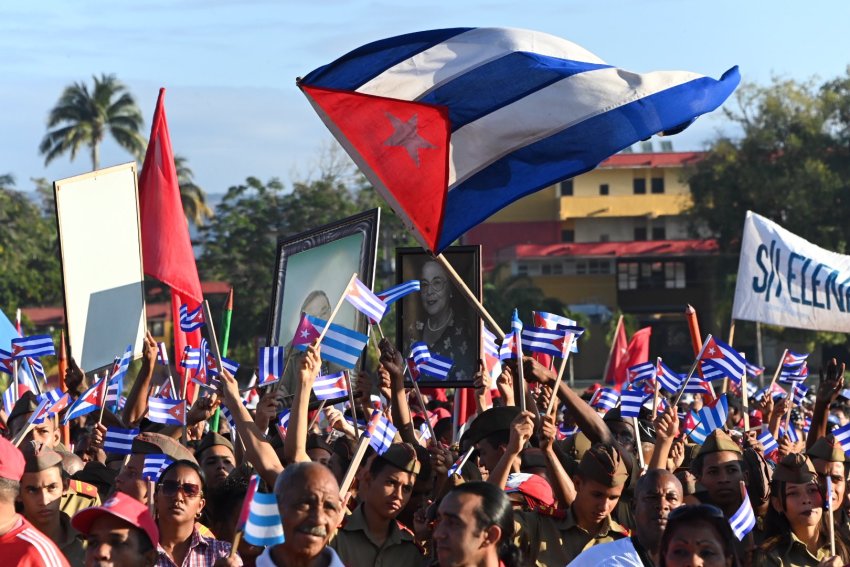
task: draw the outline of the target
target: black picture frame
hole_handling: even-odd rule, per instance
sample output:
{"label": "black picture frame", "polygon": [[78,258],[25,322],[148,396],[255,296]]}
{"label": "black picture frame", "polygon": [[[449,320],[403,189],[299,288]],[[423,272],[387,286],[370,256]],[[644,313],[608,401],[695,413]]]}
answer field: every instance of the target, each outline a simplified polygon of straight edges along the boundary
{"label": "black picture frame", "polygon": [[[324,310],[324,302],[316,292],[323,292],[331,310],[336,304],[355,270],[359,279],[371,288],[374,283],[378,236],[380,224],[380,208],[375,208],[293,236],[279,239],[278,243],[266,342],[267,346],[289,346],[302,310],[310,311],[310,303],[321,301]],[[368,325],[367,318],[344,301],[333,322],[366,334]],[[293,394],[291,381],[294,366],[291,362],[283,377],[285,394]],[[327,319],[330,313],[323,314],[315,312],[311,314]],[[336,371],[324,363],[323,372]],[[350,374],[356,377],[356,367]]]}
{"label": "black picture frame", "polygon": [[[411,343],[421,340],[427,343],[432,353],[452,358],[454,364],[447,380],[441,381],[422,375],[417,384],[426,387],[472,387],[480,356],[481,334],[480,316],[474,307],[445,275],[444,271],[424,249],[416,247],[396,248],[396,279],[398,283],[412,279],[422,279],[424,264],[431,264],[429,276],[446,278],[446,288],[451,294],[445,301],[452,314],[443,331],[439,325],[431,327],[426,308],[426,302],[438,310],[440,301],[436,292],[429,293],[425,284],[419,293],[410,294],[398,301],[396,312],[396,335],[399,347],[405,356],[409,356]],[[480,302],[482,292],[481,245],[465,245],[449,247],[442,253]],[[429,343],[428,339],[435,336],[436,340]]]}

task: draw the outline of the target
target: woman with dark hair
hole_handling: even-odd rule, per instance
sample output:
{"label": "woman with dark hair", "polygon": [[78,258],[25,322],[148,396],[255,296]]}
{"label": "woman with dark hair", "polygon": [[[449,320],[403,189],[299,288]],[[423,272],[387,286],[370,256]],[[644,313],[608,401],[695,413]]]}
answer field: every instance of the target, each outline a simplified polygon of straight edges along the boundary
{"label": "woman with dark hair", "polygon": [[774,472],[771,487],[771,505],[766,518],[765,533],[767,537],[758,556],[757,565],[782,566],[817,566],[821,567],[846,565],[850,559],[850,554],[840,538],[836,537],[836,556],[831,553],[828,531],[828,517],[824,517],[824,496],[818,483],[816,470],[807,456],[793,452],[781,459]]}
{"label": "woman with dark hair", "polygon": [[709,504],[680,506],[670,512],[667,518],[667,524],[661,540],[660,549],[660,567],[741,567],[742,564],[735,547],[736,538],[721,509]]}
{"label": "woman with dark hair", "polygon": [[[161,474],[156,489],[156,519],[160,534],[157,567],[175,567],[185,565],[212,565],[222,558],[228,557],[230,550],[230,543],[201,535],[196,521],[200,516],[205,504],[203,476],[198,466],[193,462],[186,460],[178,460],[168,466]],[[230,559],[232,564],[241,565],[241,561],[237,555]]]}
{"label": "woman with dark hair", "polygon": [[512,543],[514,528],[512,506],[504,491],[489,483],[477,481],[465,483],[452,489],[443,499],[438,508],[436,525],[433,532],[433,541],[438,564],[442,567],[474,565],[481,567],[518,567],[521,563],[520,550]]}

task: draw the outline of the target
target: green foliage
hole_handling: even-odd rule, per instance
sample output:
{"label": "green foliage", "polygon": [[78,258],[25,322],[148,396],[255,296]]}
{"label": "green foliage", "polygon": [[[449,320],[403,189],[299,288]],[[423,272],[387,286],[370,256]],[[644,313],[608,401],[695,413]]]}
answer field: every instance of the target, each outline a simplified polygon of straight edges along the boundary
{"label": "green foliage", "polygon": [[174,160],[182,206],[187,220],[197,226],[201,226],[212,217],[213,213],[212,209],[206,204],[206,192],[194,182],[194,174],[188,165],[188,159],[182,156],[175,155]]}
{"label": "green foliage", "polygon": [[61,303],[61,280],[55,219],[45,215],[33,201],[24,193],[14,189],[14,178],[10,175],[2,175],[0,179],[0,304],[4,310],[11,311],[23,305],[55,305]]}
{"label": "green foliage", "polygon": [[61,155],[69,153],[72,162],[82,147],[89,147],[93,171],[99,168],[99,146],[108,132],[119,145],[138,159],[142,157],[146,146],[145,138],[140,132],[144,120],[134,98],[114,75],[103,74],[99,77],[93,76],[93,89],[79,81],[65,88],[56,104],[50,111],[47,124],[49,129],[39,146],[40,153],[45,156],[45,166]]}

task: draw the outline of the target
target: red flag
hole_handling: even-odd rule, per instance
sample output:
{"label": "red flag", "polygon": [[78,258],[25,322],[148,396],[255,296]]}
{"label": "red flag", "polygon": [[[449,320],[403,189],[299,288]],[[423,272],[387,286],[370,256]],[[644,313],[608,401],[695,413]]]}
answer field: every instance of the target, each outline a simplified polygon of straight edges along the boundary
{"label": "red flag", "polygon": [[[139,197],[144,273],[159,280],[171,288],[172,296],[172,313],[175,353],[181,353],[187,344],[197,348],[201,337],[200,330],[185,334],[178,325],[180,304],[186,304],[193,310],[203,301],[203,297],[185,215],[181,203],[179,188],[164,106],[165,89],[160,89],[152,123],[151,134],[139,181]],[[187,399],[193,397],[187,389]]]}
{"label": "red flag", "polygon": [[651,327],[646,327],[635,332],[630,341],[627,348],[627,355],[625,363],[625,367],[632,366],[649,360],[649,345],[651,334]]}
{"label": "red flag", "polygon": [[631,364],[628,357],[628,341],[624,325],[621,320],[615,333],[611,353],[611,359],[608,366],[608,370],[604,380],[606,384],[612,384],[619,390],[626,379],[626,368]]}

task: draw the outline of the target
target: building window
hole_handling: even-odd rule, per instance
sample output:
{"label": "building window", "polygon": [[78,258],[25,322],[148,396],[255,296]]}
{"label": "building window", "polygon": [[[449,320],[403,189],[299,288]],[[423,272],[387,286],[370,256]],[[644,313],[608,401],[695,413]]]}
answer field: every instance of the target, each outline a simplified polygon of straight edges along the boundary
{"label": "building window", "polygon": [[634,241],[647,241],[647,229],[644,227],[635,227],[634,230]]}
{"label": "building window", "polygon": [[664,177],[653,177],[651,180],[651,192],[654,194],[662,194],[665,192]]}
{"label": "building window", "polygon": [[665,288],[670,289],[683,289],[686,287],[685,262],[665,262]]}
{"label": "building window", "polygon": [[148,329],[154,337],[159,337],[164,336],[165,332],[164,327],[164,322],[160,320],[148,320]]}
{"label": "building window", "polygon": [[618,266],[618,290],[632,290],[637,289],[638,275],[639,266],[637,262],[619,263]]}
{"label": "building window", "polygon": [[599,194],[602,195],[609,195],[609,185],[607,184],[600,184],[599,189]]}
{"label": "building window", "polygon": [[518,262],[516,265],[516,273],[519,275],[528,275],[528,265],[524,262]]}
{"label": "building window", "polygon": [[646,182],[645,178],[634,178],[633,181],[633,194],[646,194]]}
{"label": "building window", "polygon": [[569,179],[559,183],[559,197],[573,196],[573,180]]}
{"label": "building window", "polygon": [[685,262],[679,261],[642,261],[638,262],[622,262],[617,265],[617,282],[619,290],[660,289],[684,289],[687,283]]}
{"label": "building window", "polygon": [[570,229],[564,229],[561,233],[562,242],[575,242],[575,231]]}
{"label": "building window", "polygon": [[666,231],[665,227],[652,227],[652,240],[666,240]]}
{"label": "building window", "polygon": [[610,261],[606,260],[584,260],[576,262],[575,273],[577,275],[599,275],[610,274],[612,271],[612,265]]}

